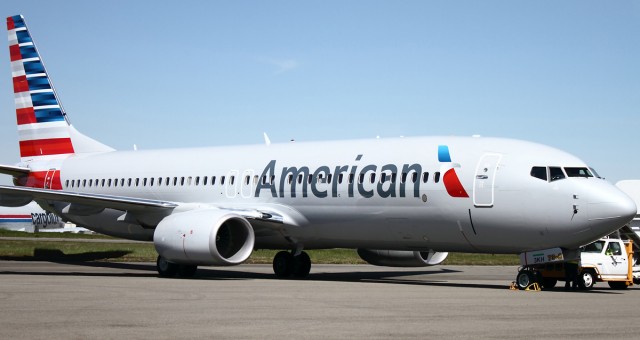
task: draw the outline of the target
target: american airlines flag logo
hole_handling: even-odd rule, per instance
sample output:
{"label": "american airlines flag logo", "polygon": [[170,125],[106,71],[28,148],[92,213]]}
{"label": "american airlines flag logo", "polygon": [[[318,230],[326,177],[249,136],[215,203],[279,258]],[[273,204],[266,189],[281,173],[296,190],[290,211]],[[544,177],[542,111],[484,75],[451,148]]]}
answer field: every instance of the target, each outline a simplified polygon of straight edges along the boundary
{"label": "american airlines flag logo", "polygon": [[20,155],[23,161],[33,159],[40,156],[63,155],[75,153],[69,134],[67,121],[48,77],[47,73],[21,15],[7,17],[7,24],[11,65],[20,145]]}

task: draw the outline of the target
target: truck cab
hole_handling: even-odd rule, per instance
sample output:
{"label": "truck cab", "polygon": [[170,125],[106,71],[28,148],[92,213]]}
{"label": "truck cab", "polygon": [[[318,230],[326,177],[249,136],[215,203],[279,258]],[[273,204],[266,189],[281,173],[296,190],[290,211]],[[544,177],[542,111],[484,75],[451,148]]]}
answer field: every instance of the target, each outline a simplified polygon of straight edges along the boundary
{"label": "truck cab", "polygon": [[633,254],[631,242],[626,242],[620,239],[607,238],[603,238],[585,246],[582,251],[580,261],[580,278],[585,288],[591,288],[595,282],[607,282],[611,288],[618,289],[623,289],[632,284],[633,279],[632,270],[632,266]]}

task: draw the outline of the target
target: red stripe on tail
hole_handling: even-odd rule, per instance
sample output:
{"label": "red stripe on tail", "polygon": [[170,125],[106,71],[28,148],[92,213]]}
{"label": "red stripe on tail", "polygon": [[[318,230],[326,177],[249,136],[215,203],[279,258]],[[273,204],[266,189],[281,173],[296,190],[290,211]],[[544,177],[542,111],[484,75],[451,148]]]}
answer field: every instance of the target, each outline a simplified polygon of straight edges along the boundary
{"label": "red stripe on tail", "polygon": [[24,76],[18,76],[13,78],[13,81],[14,93],[17,93],[29,91],[29,85],[26,76],[22,75]]}
{"label": "red stripe on tail", "polygon": [[20,141],[20,156],[22,157],[41,156],[48,155],[71,154],[75,152],[70,138],[55,138],[53,139],[42,139],[36,140]]}
{"label": "red stripe on tail", "polygon": [[10,59],[13,63],[13,61],[21,60],[22,58],[19,45],[15,44],[17,45],[12,45],[9,47],[10,51]]}
{"label": "red stripe on tail", "polygon": [[10,30],[14,29],[15,27],[15,25],[12,17],[8,17],[7,20],[7,29]]}
{"label": "red stripe on tail", "polygon": [[16,109],[17,120],[17,124],[20,125],[37,123],[37,121],[35,115],[34,108],[32,107],[26,107],[28,108]]}

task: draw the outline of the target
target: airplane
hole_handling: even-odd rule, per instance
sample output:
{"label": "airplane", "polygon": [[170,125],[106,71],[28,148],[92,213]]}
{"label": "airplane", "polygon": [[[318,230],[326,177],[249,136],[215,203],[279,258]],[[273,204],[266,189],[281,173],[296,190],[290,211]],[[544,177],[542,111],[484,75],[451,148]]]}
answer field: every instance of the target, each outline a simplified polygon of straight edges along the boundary
{"label": "airplane", "polygon": [[60,218],[60,217],[44,210],[34,202],[32,202],[22,207],[0,207],[0,229],[10,230],[15,231],[32,232],[56,230],[64,230],[65,224]]}
{"label": "airplane", "polygon": [[637,207],[629,197],[600,177],[585,162],[568,153],[545,145],[512,139],[476,137],[415,137],[284,143],[179,149],[118,151],[83,134],[73,126],[58,97],[22,15],[7,18],[21,161],[14,165],[0,165],[0,172],[13,176],[14,186],[0,186],[0,206],[20,206],[32,201],[67,220],[100,233],[128,239],[152,241],[158,253],[157,268],[160,277],[193,277],[199,265],[235,266],[247,260],[254,249],[277,249],[272,268],[278,278],[305,277],[310,273],[311,261],[305,249],[354,248],[370,264],[393,266],[427,266],[440,264],[450,251],[461,252],[513,254],[556,247],[572,251],[621,227],[636,215]]}

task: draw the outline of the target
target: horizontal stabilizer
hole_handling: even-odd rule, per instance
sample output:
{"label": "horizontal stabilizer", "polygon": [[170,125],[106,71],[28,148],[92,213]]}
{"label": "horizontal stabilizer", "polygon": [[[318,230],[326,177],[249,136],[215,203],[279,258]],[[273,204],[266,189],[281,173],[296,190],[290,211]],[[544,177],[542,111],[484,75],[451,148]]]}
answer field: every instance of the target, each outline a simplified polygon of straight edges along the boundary
{"label": "horizontal stabilizer", "polygon": [[16,177],[27,176],[30,172],[31,171],[29,168],[25,168],[13,166],[4,165],[0,165],[0,174],[5,174],[10,175]]}

